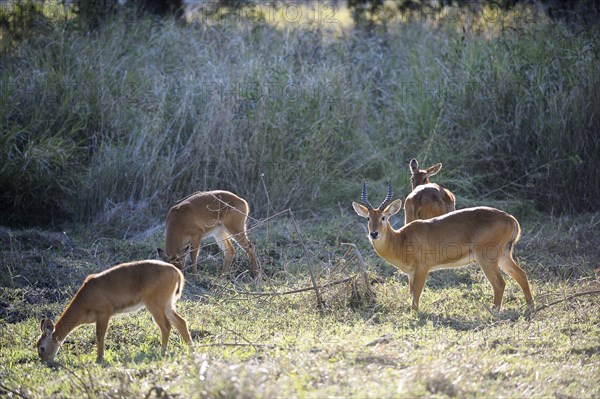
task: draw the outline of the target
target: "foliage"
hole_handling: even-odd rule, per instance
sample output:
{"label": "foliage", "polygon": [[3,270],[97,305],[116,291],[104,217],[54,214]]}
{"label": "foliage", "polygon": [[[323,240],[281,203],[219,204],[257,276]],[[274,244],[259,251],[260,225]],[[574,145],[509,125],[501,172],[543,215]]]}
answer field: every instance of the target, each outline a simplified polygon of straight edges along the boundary
{"label": "foliage", "polygon": [[30,37],[44,34],[52,30],[57,19],[64,18],[63,9],[59,7],[51,0],[11,0],[0,5],[0,52],[3,47],[8,47],[14,42],[18,43]]}
{"label": "foliage", "polygon": [[184,5],[182,0],[129,0],[120,5],[118,0],[76,0],[74,3],[75,12],[81,26],[84,30],[97,29],[117,14],[120,14],[122,18],[134,20],[139,17],[145,15],[151,15],[161,17],[169,17],[182,18]]}
{"label": "foliage", "polygon": [[466,0],[445,0],[439,1],[423,0],[348,0],[348,6],[352,11],[354,21],[357,26],[371,28],[378,24],[384,24],[395,18],[444,18],[456,8],[463,12],[468,9],[470,13],[480,14],[490,13],[499,15],[507,11],[523,9],[528,13],[534,13],[536,9],[541,10],[542,14],[555,21],[559,21],[577,29],[596,25],[600,14],[600,4],[593,0],[482,0],[478,1]]}
{"label": "foliage", "polygon": [[496,199],[532,202],[538,209],[565,212],[598,209],[600,194],[600,172],[589,165],[599,164],[600,71],[598,36],[585,32],[575,33],[558,25],[534,23],[490,37],[483,32],[457,32],[455,23],[440,24],[441,35],[418,23],[398,25],[374,35],[352,30],[341,39],[298,26],[282,31],[262,23],[181,24],[142,18],[131,24],[117,19],[92,34],[58,28],[43,36],[36,36],[1,54],[0,143],[1,223],[41,223],[65,220],[91,220],[124,204],[141,204],[153,214],[163,214],[171,203],[197,190],[220,188],[234,190],[248,199],[255,216],[290,206],[301,212],[356,199],[361,178],[384,181],[390,176],[398,194],[407,193],[408,161],[415,156],[424,164],[441,161],[445,166],[439,178],[459,195],[459,205]]}

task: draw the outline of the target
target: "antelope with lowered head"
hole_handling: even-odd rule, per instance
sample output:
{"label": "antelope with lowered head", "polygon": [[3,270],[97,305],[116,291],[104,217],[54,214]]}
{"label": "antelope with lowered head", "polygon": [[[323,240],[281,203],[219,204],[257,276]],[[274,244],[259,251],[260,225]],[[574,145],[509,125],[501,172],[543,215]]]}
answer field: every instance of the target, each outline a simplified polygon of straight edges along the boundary
{"label": "antelope with lowered head", "polygon": [[405,225],[417,219],[429,219],[455,210],[455,196],[447,189],[435,183],[430,183],[429,177],[438,173],[442,169],[442,164],[438,163],[424,170],[419,169],[419,165],[417,160],[413,158],[409,163],[409,167],[411,171],[411,179],[412,191],[407,197],[405,201]]}
{"label": "antelope with lowered head", "polygon": [[82,324],[96,323],[97,355],[96,362],[102,362],[104,357],[104,339],[110,319],[114,314],[130,312],[146,307],[161,330],[163,354],[166,350],[172,324],[178,330],[186,344],[191,346],[192,342],[186,321],[176,312],[175,303],[180,298],[184,285],[184,277],[180,270],[170,264],[156,260],[146,260],[117,265],[101,273],[89,275],[55,324],[49,319],[42,319],[41,324],[41,335],[37,342],[38,355],[44,361],[53,361],[60,347],[68,335]]}
{"label": "antelope with lowered head", "polygon": [[430,271],[465,266],[474,262],[478,263],[492,287],[494,296],[494,307],[499,310],[502,305],[505,283],[500,268],[517,281],[523,291],[527,305],[533,306],[533,299],[526,274],[515,262],[512,255],[513,249],[520,236],[521,231],[518,221],[511,215],[498,209],[487,207],[474,207],[451,212],[432,219],[414,221],[396,230],[390,225],[389,218],[400,210],[402,203],[400,199],[393,200],[392,184],[388,181],[388,194],[379,207],[375,208],[368,201],[366,183],[364,182],[360,203],[352,202],[354,209],[358,215],[368,219],[369,238],[377,254],[386,261],[408,276],[413,310],[418,311],[419,299]]}
{"label": "antelope with lowered head", "polygon": [[197,274],[197,263],[203,238],[213,236],[224,253],[224,263],[221,274],[226,276],[229,272],[236,252],[231,239],[240,244],[250,258],[252,276],[257,277],[260,273],[260,267],[252,244],[247,236],[246,223],[249,212],[249,205],[244,199],[229,191],[215,190],[217,191],[198,192],[186,198],[171,208],[168,213],[166,223],[165,250],[157,249],[160,258],[182,269],[184,265],[187,251],[191,250],[192,273]]}

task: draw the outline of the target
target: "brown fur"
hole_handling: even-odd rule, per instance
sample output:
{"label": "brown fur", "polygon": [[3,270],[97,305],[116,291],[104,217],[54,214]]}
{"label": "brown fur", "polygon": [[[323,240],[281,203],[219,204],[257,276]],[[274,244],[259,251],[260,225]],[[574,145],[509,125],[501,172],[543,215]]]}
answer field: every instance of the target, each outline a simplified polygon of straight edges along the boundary
{"label": "brown fur", "polygon": [[417,219],[427,219],[442,215],[455,210],[455,204],[456,200],[451,191],[438,184],[430,183],[429,177],[437,174],[442,167],[442,163],[438,163],[424,170],[419,169],[418,163],[416,159],[412,159],[410,163],[412,192],[408,195],[405,201],[405,225]]}
{"label": "brown fur", "polygon": [[52,361],[62,343],[71,332],[83,324],[96,323],[97,349],[97,362],[103,361],[104,352],[104,339],[110,318],[115,314],[136,310],[142,307],[146,307],[161,330],[162,342],[162,350],[166,351],[171,325],[175,326],[187,344],[191,346],[191,340],[186,321],[175,311],[175,304],[181,295],[184,284],[183,273],[172,265],[158,260],[148,260],[121,264],[100,273],[88,276],[54,326],[50,319],[43,319],[41,325],[42,334],[37,342],[38,354],[42,360]]}
{"label": "brown fur", "polygon": [[197,262],[200,252],[202,239],[209,236],[214,236],[225,256],[222,272],[223,276],[228,274],[235,255],[235,249],[231,240],[233,239],[241,245],[251,260],[251,272],[256,277],[260,272],[260,267],[254,252],[253,246],[247,236],[246,223],[249,212],[248,203],[242,198],[230,192],[217,190],[193,194],[171,208],[168,213],[166,223],[165,251],[158,250],[160,258],[181,268],[182,270],[187,248],[191,246],[192,273],[197,273]]}
{"label": "brown fur", "polygon": [[384,209],[369,209],[363,205],[354,202],[353,207],[358,215],[369,219],[368,227],[370,240],[377,254],[409,277],[409,286],[412,296],[412,309],[418,310],[419,299],[429,272],[438,269],[465,266],[476,261],[479,264],[494,291],[494,305],[497,309],[501,308],[505,283],[500,272],[500,268],[514,278],[523,290],[528,305],[534,305],[526,274],[515,262],[512,255],[512,248],[520,236],[520,227],[518,222],[512,215],[497,209],[486,207],[467,208],[427,220],[416,220],[395,231],[387,220],[401,209],[401,200],[395,200]]}

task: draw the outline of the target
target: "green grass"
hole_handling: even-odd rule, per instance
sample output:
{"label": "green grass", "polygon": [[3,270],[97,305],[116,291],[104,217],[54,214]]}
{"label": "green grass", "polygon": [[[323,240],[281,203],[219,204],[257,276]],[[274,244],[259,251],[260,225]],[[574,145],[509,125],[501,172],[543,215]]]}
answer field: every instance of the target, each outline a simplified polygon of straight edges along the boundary
{"label": "green grass", "polygon": [[[151,257],[163,234],[160,229],[143,240],[112,238],[98,231],[84,232],[77,225],[57,233],[34,230],[3,230],[0,236],[2,264],[0,322],[0,390],[11,390],[29,398],[54,397],[144,397],[162,392],[179,397],[530,397],[597,397],[600,393],[596,382],[600,366],[600,314],[597,296],[585,296],[566,301],[526,317],[523,295],[515,282],[507,277],[504,311],[492,316],[485,307],[493,302],[491,288],[478,267],[432,272],[421,300],[421,312],[411,312],[407,280],[375,255],[363,234],[363,221],[343,211],[335,220],[301,220],[301,238],[313,256],[309,259],[322,284],[356,274],[357,264],[348,257],[345,269],[335,268],[345,253],[340,241],[356,242],[366,260],[376,296],[373,301],[357,298],[350,282],[322,290],[326,306],[319,311],[313,291],[281,296],[258,297],[236,294],[230,290],[284,291],[310,286],[305,259],[292,223],[284,217],[250,231],[268,276],[260,288],[241,276],[235,284],[216,280],[223,257],[207,248],[203,253],[202,279],[189,278],[177,309],[188,321],[195,345],[189,352],[176,331],[172,334],[167,356],[160,356],[160,334],[147,311],[113,317],[107,338],[106,365],[95,365],[95,335],[93,326],[84,326],[71,335],[57,356],[58,366],[48,367],[39,362],[35,349],[40,317],[59,314],[86,275],[126,260]],[[533,217],[521,221],[525,232],[516,249],[517,260],[529,275],[538,306],[580,292],[599,288],[596,269],[599,252],[593,238],[599,214],[555,218]],[[237,270],[248,261],[239,253]],[[364,295],[364,288],[358,279],[357,290]],[[384,342],[368,345],[382,336]]]}

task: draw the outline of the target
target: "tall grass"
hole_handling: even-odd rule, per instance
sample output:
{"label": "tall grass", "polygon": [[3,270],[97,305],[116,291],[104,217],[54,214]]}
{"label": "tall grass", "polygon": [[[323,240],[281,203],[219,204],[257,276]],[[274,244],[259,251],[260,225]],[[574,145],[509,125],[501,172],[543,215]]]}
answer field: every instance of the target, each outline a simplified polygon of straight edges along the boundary
{"label": "tall grass", "polygon": [[539,209],[561,211],[589,210],[600,206],[600,172],[591,166],[600,164],[600,69],[598,37],[545,24],[531,25],[493,38],[461,32],[451,25],[431,29],[419,24],[398,25],[376,35],[350,31],[339,37],[299,27],[283,30],[261,23],[181,24],[140,19],[134,23],[115,20],[93,34],[58,28],[43,37],[33,37],[0,56],[0,123],[0,175],[2,223],[89,220],[121,203],[142,204],[160,215],[177,199],[195,191],[220,188],[232,190],[247,198],[255,215],[267,213],[266,183],[273,208],[293,207],[301,211],[336,206],[357,197],[361,178],[383,182],[389,176],[400,193],[408,191],[408,161],[416,156],[423,164],[440,161],[446,165],[440,179],[468,202],[478,203],[507,198],[533,202]]}

